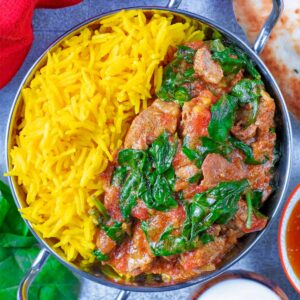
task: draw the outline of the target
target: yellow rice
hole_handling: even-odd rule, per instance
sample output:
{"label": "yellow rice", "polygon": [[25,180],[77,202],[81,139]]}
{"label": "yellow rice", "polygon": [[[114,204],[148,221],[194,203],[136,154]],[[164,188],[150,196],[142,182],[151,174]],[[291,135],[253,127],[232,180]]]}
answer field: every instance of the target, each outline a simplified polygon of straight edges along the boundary
{"label": "yellow rice", "polygon": [[64,40],[57,48],[47,54],[47,62],[35,75],[28,87],[23,89],[22,94],[24,105],[20,118],[19,132],[16,138],[16,144],[11,151],[12,167],[8,175],[17,176],[18,182],[26,190],[28,207],[22,209],[22,213],[33,225],[36,230],[45,238],[54,238],[55,246],[61,248],[70,262],[82,258],[84,263],[92,263],[94,258],[91,253],[95,246],[93,240],[95,229],[93,218],[88,212],[94,206],[93,197],[100,199],[103,192],[103,186],[98,175],[105,170],[115,151],[120,147],[133,116],[139,113],[141,109],[147,107],[147,100],[153,96],[153,89],[158,91],[162,80],[162,63],[167,53],[168,48],[189,41],[203,39],[203,32],[190,20],[172,24],[172,16],[156,12],[152,17],[147,19],[143,12],[136,10],[118,12],[99,21],[100,27],[96,30],[85,28],[77,35]]}

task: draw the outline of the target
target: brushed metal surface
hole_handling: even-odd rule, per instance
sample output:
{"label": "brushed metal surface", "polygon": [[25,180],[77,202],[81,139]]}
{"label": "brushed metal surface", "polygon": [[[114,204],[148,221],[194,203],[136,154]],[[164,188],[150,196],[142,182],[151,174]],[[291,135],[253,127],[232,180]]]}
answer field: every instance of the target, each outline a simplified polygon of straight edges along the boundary
{"label": "brushed metal surface", "polygon": [[[12,101],[23,77],[34,61],[50,43],[67,30],[78,23],[88,18],[103,12],[122,7],[138,5],[154,5],[161,6],[165,5],[168,1],[146,1],[142,0],[124,1],[117,1],[109,2],[101,0],[87,0],[83,3],[73,7],[59,10],[36,10],[34,18],[35,40],[32,48],[25,62],[20,70],[10,84],[0,91],[0,146],[2,150],[0,153],[0,170],[1,174],[5,171],[4,156],[4,147],[5,129]],[[297,295],[285,277],[280,264],[277,249],[277,231],[279,216],[262,240],[261,239],[250,253],[234,266],[235,269],[240,268],[254,271],[267,276],[279,284],[291,299],[297,299]],[[241,30],[236,23],[232,10],[231,1],[227,0],[184,0],[179,8],[202,15],[215,21],[221,25],[242,37],[244,37]],[[117,290],[101,286],[84,279],[80,299],[110,299],[117,295]],[[292,122],[294,134],[293,140],[294,148],[294,154],[292,168],[292,172],[289,187],[289,192],[300,180],[300,175],[297,171],[300,166],[299,160],[300,158],[300,125],[292,117]],[[174,299],[186,299],[188,295],[195,287],[169,292],[148,294],[136,293],[131,295],[128,299],[166,299],[170,297]]]}

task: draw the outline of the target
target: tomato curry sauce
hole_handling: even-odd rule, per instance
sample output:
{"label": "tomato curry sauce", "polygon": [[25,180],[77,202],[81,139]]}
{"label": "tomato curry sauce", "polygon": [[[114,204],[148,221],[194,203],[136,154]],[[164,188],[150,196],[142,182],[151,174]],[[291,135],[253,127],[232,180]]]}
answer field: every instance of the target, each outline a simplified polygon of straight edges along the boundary
{"label": "tomato curry sauce", "polygon": [[95,238],[96,248],[94,252],[103,272],[115,280],[126,280],[134,284],[151,284],[159,282],[177,282],[189,279],[204,272],[215,270],[225,256],[244,234],[264,229],[268,219],[259,210],[272,191],[273,168],[278,156],[274,150],[276,138],[274,118],[275,106],[274,100],[267,94],[258,72],[247,56],[236,47],[224,45],[221,40],[191,42],[177,47],[169,64],[164,67],[163,81],[155,100],[133,120],[126,136],[124,144],[105,173],[100,176],[105,185],[104,199],[98,199],[98,211],[94,215],[98,228]]}
{"label": "tomato curry sauce", "polygon": [[287,225],[286,240],[288,258],[294,271],[298,277],[299,279],[300,277],[300,201],[298,201],[295,206],[293,210]]}

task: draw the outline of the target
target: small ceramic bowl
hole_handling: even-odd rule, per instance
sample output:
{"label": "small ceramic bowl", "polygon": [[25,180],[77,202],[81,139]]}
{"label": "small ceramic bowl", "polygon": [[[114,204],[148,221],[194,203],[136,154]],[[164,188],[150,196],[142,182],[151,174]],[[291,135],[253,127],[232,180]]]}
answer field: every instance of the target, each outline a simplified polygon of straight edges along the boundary
{"label": "small ceramic bowl", "polygon": [[[188,300],[194,300],[201,299],[201,296],[211,288],[220,283],[227,280],[236,279],[247,279],[261,284],[270,290],[282,300],[289,300],[287,296],[281,288],[275,283],[269,279],[259,274],[252,272],[244,270],[232,270],[221,275],[199,286]],[[224,298],[219,298],[222,299]]]}
{"label": "small ceramic bowl", "polygon": [[295,289],[300,295],[300,280],[295,273],[288,258],[287,249],[286,237],[287,229],[288,222],[295,206],[300,200],[300,184],[298,184],[291,194],[286,203],[282,214],[279,226],[278,239],[278,244],[280,259],[285,273],[288,279]]}

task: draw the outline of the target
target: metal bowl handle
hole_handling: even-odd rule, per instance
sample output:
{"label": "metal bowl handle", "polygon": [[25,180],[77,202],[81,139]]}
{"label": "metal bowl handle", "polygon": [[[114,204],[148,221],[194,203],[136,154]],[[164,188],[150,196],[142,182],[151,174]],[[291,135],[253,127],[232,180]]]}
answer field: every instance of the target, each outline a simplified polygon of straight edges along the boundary
{"label": "metal bowl handle", "polygon": [[283,4],[283,0],[273,0],[273,5],[271,13],[258,35],[255,42],[254,41],[253,50],[258,54],[260,54],[264,47],[270,35],[272,30],[277,22],[283,10],[284,5]]}
{"label": "metal bowl handle", "polygon": [[172,8],[170,9],[178,8],[182,1],[183,0],[169,0],[168,5],[167,3],[167,8]]}
{"label": "metal bowl handle", "polygon": [[43,266],[46,262],[50,254],[45,248],[41,249],[41,250],[29,269],[25,275],[23,279],[19,285],[17,295],[17,300],[27,300],[28,298],[28,290],[32,282],[35,278]]}

